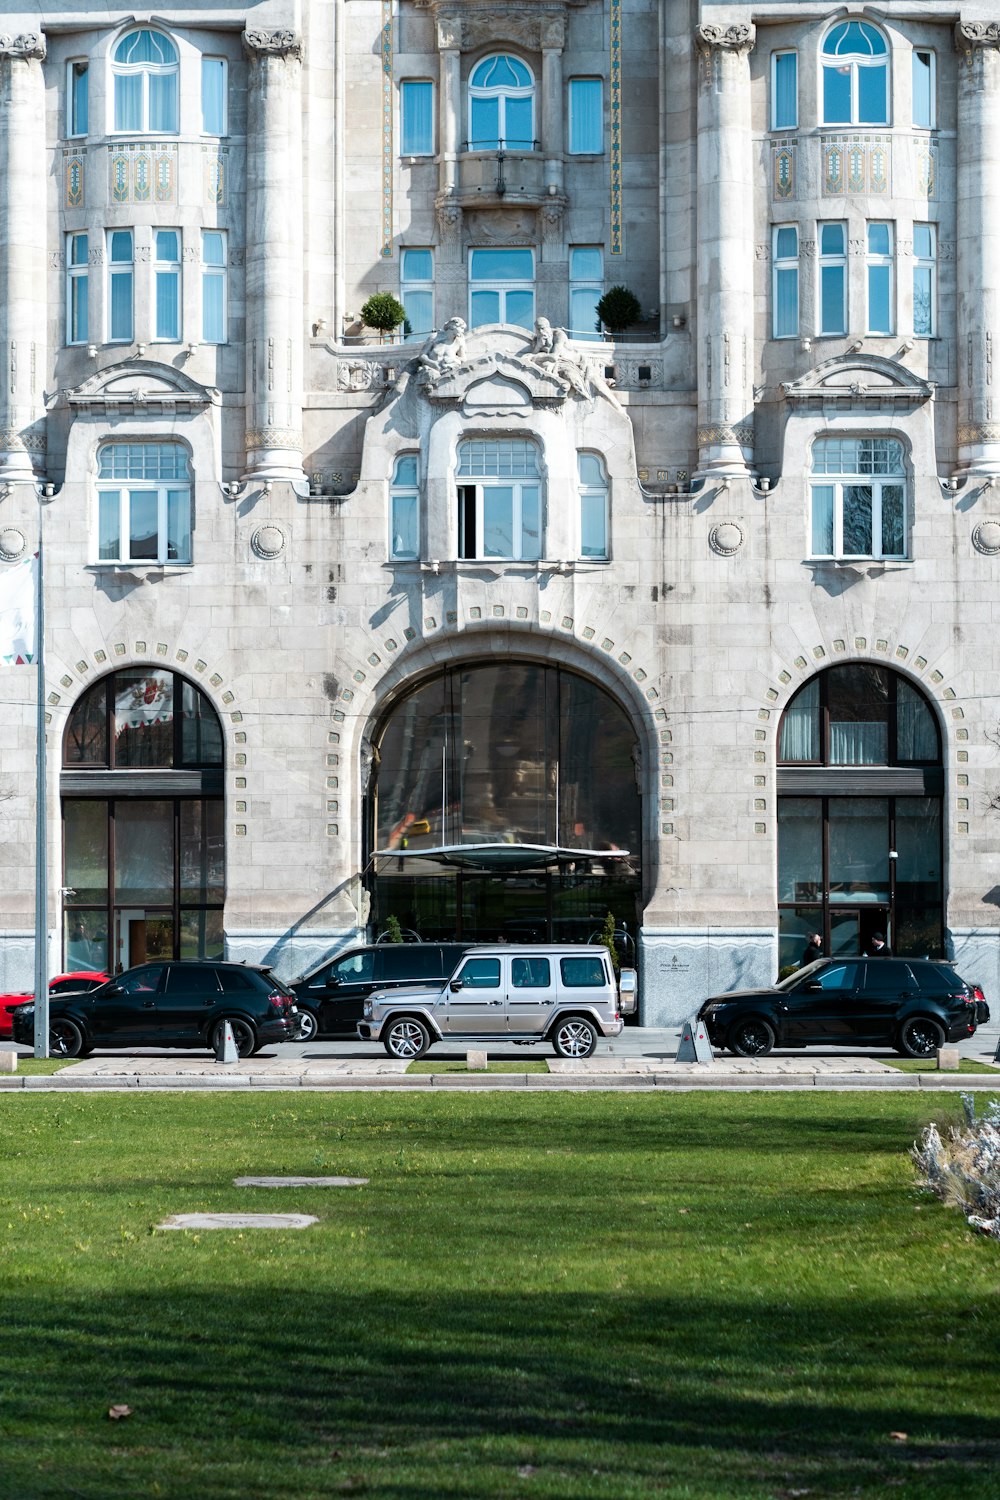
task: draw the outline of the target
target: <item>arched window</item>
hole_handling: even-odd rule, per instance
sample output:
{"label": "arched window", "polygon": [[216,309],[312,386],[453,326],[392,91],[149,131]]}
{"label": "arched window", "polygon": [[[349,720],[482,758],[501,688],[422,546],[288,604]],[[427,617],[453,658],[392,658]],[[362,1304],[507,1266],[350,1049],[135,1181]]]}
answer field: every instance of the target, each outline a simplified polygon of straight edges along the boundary
{"label": "arched window", "polygon": [[811,490],[811,556],[818,557],[902,558],[906,555],[907,533],[906,477],[902,444],[896,439],[880,437],[849,438],[827,437],[818,439],[813,446]]}
{"label": "arched window", "polygon": [[114,443],[103,444],[98,453],[98,562],[144,561],[159,564],[182,564],[191,562],[191,493],[189,461],[186,449],[180,443]]}
{"label": "arched window", "polygon": [[924,695],[903,677],[880,664],[861,662],[834,667],[809,681],[794,696],[781,718],[778,745],[778,895],[782,966],[799,961],[808,933],[821,932],[827,953],[860,953],[876,930],[889,935],[896,954],[942,956],[943,935],[941,742],[937,721]]}
{"label": "arched window", "polygon": [[578,469],[580,504],[580,557],[587,559],[606,559],[608,555],[608,483],[602,460],[597,454],[583,451],[578,454]]}
{"label": "arched window", "polygon": [[823,99],[823,124],[885,124],[889,123],[889,67],[888,48],[885,38],[870,24],[858,21],[846,21],[837,25],[828,33],[822,49]]}
{"label": "arched window", "polygon": [[502,558],[523,562],[541,558],[542,495],[540,457],[536,443],[526,439],[491,438],[463,441],[458,447],[459,559]]}
{"label": "arched window", "polygon": [[172,41],[161,33],[143,28],[125,35],[115,48],[112,65],[114,84],[114,131],[125,132],[176,134],[178,129],[178,53]]}
{"label": "arched window", "polygon": [[390,495],[390,557],[395,560],[415,561],[419,556],[419,467],[417,454],[405,454],[395,460]]}
{"label": "arched window", "polygon": [[517,58],[509,55],[495,55],[482,60],[472,72],[469,87],[469,150],[534,150],[534,80],[528,67]]}
{"label": "arched window", "polygon": [[154,958],[221,957],[224,866],[223,736],[220,721],[206,695],[194,684],[167,669],[149,665],[124,669],[97,681],[73,707],[64,737],[61,783],[64,845],[64,956],[67,968],[122,968]]}

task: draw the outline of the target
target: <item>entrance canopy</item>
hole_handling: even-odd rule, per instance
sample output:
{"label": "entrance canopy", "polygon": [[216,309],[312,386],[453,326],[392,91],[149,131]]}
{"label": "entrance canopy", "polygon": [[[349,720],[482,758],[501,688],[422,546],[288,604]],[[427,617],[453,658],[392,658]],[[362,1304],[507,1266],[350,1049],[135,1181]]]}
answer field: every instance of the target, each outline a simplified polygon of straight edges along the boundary
{"label": "entrance canopy", "polygon": [[[452,870],[468,870],[510,873],[542,869],[564,868],[568,866],[630,859],[630,851],[620,849],[586,849],[502,842],[498,843],[462,844],[416,849],[377,849],[373,857],[375,861],[397,860],[396,868],[398,872],[404,861],[413,866],[412,873]],[[377,871],[386,867],[376,865]]]}

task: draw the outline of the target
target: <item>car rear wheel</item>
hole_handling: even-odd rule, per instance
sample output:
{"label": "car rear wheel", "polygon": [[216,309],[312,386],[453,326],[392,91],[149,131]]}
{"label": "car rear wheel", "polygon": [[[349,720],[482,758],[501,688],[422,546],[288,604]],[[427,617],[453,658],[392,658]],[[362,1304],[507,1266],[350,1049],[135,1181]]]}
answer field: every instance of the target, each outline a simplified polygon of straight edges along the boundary
{"label": "car rear wheel", "polygon": [[310,1042],[316,1039],[319,1029],[318,1018],[315,1012],[300,1005],[298,1018],[299,1022],[299,1033],[296,1039],[301,1042]]}
{"label": "car rear wheel", "polygon": [[945,1042],[944,1028],[936,1021],[929,1017],[915,1016],[907,1019],[900,1028],[899,1049],[906,1056],[918,1058],[932,1057]]}
{"label": "car rear wheel", "polygon": [[240,1017],[228,1017],[220,1020],[213,1029],[211,1037],[212,1051],[218,1051],[221,1047],[227,1020],[231,1026],[234,1040],[240,1058],[251,1056],[258,1048],[257,1034],[251,1023]]}
{"label": "car rear wheel", "polygon": [[72,1058],[80,1056],[84,1049],[83,1035],[79,1026],[70,1019],[61,1018],[50,1022],[49,1033],[49,1050],[52,1057],[67,1057]]}
{"label": "car rear wheel", "polygon": [[390,1056],[399,1060],[414,1060],[423,1055],[431,1045],[430,1035],[426,1026],[415,1017],[399,1017],[390,1023],[383,1033],[383,1045]]}
{"label": "car rear wheel", "polygon": [[755,1017],[736,1023],[728,1035],[728,1048],[738,1056],[751,1058],[769,1054],[775,1043],[775,1033],[771,1025],[763,1019]]}
{"label": "car rear wheel", "polygon": [[582,1059],[590,1057],[596,1049],[598,1036],[596,1028],[592,1022],[583,1017],[574,1016],[566,1018],[559,1022],[552,1034],[552,1044],[557,1055],[562,1058],[571,1059]]}

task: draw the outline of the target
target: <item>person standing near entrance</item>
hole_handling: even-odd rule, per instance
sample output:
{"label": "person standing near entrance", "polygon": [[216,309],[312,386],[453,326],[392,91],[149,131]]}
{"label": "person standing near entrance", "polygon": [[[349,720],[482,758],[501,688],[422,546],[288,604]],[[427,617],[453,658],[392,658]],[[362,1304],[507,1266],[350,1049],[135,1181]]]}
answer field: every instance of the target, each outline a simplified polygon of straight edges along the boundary
{"label": "person standing near entrance", "polygon": [[808,964],[824,956],[822,938],[819,933],[813,933],[809,937],[800,961],[800,967]]}
{"label": "person standing near entrance", "polygon": [[870,957],[891,957],[891,951],[882,932],[875,932],[864,950],[864,955]]}

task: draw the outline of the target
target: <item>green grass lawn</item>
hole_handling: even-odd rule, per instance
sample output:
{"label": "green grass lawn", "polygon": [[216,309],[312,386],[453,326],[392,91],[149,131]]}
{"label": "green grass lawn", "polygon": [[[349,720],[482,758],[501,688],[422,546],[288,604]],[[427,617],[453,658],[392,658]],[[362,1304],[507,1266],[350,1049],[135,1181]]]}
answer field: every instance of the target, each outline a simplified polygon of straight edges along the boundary
{"label": "green grass lawn", "polygon": [[[464,1058],[449,1057],[436,1060],[428,1058],[417,1060],[409,1065],[407,1072],[411,1074],[421,1074],[468,1073],[475,1070],[469,1069]],[[527,1059],[523,1061],[514,1060],[488,1061],[486,1071],[490,1073],[522,1074],[533,1073],[549,1073],[547,1061],[537,1058]]]}
{"label": "green grass lawn", "polygon": [[[328,1093],[2,1096],[0,1427],[2,1500],[231,1500],[318,1500],[347,1493],[389,1500],[667,1496],[677,1500],[786,1500],[789,1496],[991,1500],[1000,1494],[1000,1248],[916,1186],[907,1150],[925,1122],[955,1119],[961,1106],[953,1095],[419,1095]],[[312,1211],[322,1222],[304,1232],[155,1232],[166,1213],[212,1209]],[[237,1190],[231,1178],[249,1173],[369,1176],[362,1189]],[[124,1422],[106,1417],[116,1402],[134,1410]]]}
{"label": "green grass lawn", "polygon": [[[913,1073],[935,1073],[939,1071],[936,1060],[909,1058],[890,1059],[884,1057],[883,1061],[897,1070]],[[962,1074],[993,1074],[1000,1079],[1000,1072],[989,1064],[966,1058],[960,1058],[958,1072]]]}
{"label": "green grass lawn", "polygon": [[18,1058],[16,1072],[12,1075],[5,1074],[0,1076],[5,1077],[15,1077],[19,1075],[38,1076],[47,1076],[58,1072],[64,1068],[72,1065],[72,1061],[60,1058],[37,1059],[32,1056],[24,1054],[18,1054]]}

